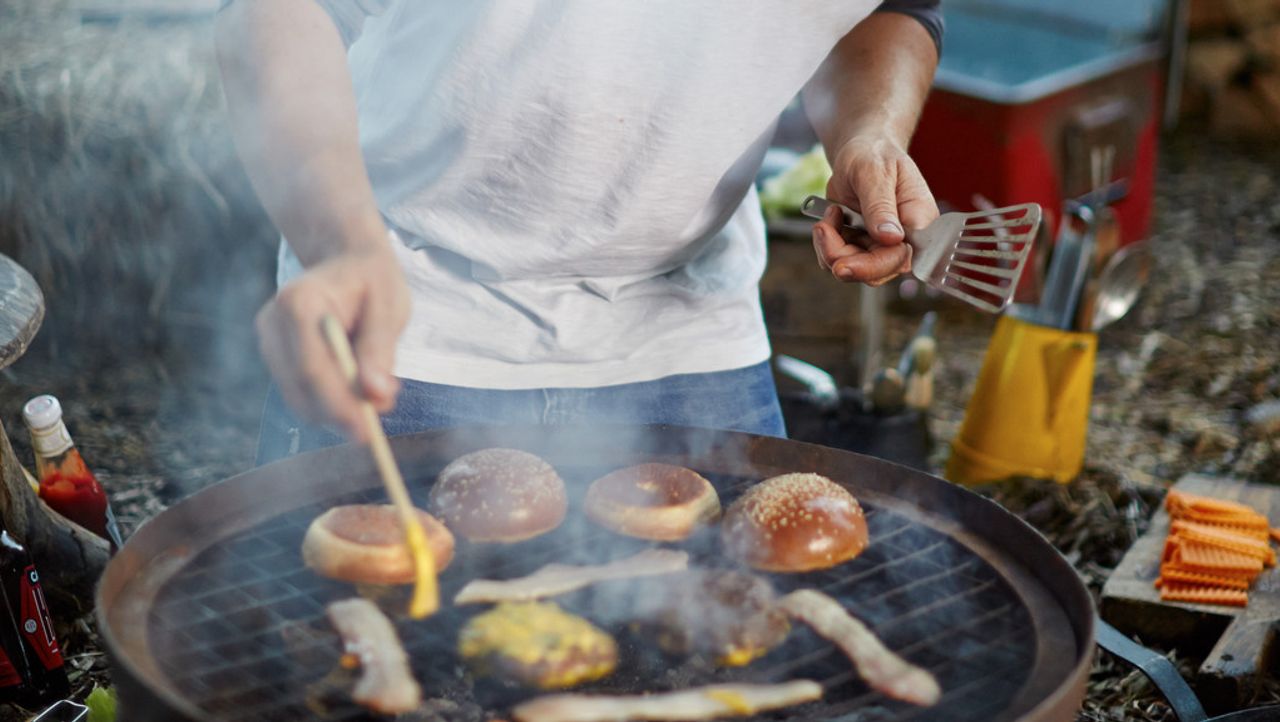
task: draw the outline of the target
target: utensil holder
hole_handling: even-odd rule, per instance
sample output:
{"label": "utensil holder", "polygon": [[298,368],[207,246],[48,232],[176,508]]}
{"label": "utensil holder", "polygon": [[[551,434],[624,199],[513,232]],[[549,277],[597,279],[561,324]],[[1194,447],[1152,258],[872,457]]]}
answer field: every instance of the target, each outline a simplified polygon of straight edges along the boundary
{"label": "utensil holder", "polygon": [[1097,336],[1093,333],[1068,331],[1034,324],[1005,314],[998,321],[959,432],[955,438],[944,476],[954,482],[973,485],[1015,477],[1050,478],[1063,484],[1075,478],[1082,470],[1096,354]]}

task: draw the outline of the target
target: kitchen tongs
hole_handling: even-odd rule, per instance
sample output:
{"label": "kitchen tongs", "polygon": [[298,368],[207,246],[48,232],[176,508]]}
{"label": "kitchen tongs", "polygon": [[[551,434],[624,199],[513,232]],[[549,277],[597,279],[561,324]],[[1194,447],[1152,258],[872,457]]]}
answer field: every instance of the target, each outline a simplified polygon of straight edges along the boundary
{"label": "kitchen tongs", "polygon": [[[911,273],[918,279],[982,310],[997,314],[1011,301],[1036,237],[1041,219],[1041,207],[1033,202],[970,213],[946,213],[922,229],[906,229],[906,242],[913,250]],[[843,211],[846,228],[863,232],[848,240],[868,250],[874,242],[865,232],[865,223],[861,215],[846,207],[818,196],[809,196],[801,206],[801,213],[819,220],[833,204]]]}

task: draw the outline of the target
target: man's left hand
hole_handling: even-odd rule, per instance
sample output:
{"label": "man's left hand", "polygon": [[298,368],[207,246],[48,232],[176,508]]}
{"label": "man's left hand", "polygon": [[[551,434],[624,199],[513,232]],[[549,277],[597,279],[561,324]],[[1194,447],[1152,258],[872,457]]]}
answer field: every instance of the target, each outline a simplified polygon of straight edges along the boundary
{"label": "man's left hand", "polygon": [[915,229],[923,228],[939,216],[939,211],[931,193],[918,169],[901,144],[885,136],[865,136],[854,138],[843,145],[836,154],[832,163],[833,174],[827,188],[827,197],[863,214],[871,241],[871,250],[865,250],[846,239],[856,232],[843,229],[840,209],[830,209],[826,217],[813,227],[813,241],[819,264],[841,281],[860,282],[873,286],[881,285],[911,269],[911,249],[905,242],[904,228]]}

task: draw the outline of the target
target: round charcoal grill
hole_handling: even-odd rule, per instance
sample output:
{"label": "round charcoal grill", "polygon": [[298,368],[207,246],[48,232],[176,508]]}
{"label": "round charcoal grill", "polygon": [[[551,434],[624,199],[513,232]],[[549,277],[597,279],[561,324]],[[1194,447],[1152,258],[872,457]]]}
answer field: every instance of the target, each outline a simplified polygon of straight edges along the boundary
{"label": "round charcoal grill", "polygon": [[[738,433],[663,427],[520,427],[432,432],[395,438],[392,444],[419,506],[440,468],[461,454],[491,446],[517,447],[541,455],[557,468],[570,487],[571,508],[564,526],[550,534],[515,546],[470,545],[460,540],[457,558],[440,579],[444,601],[471,578],[509,578],[531,572],[547,563],[603,562],[644,547],[585,522],[579,504],[588,482],[611,469],[650,460],[693,467],[714,482],[726,506],[751,484],[780,473],[814,470],[848,487],[867,508],[871,545],[859,558],[830,570],[800,575],[768,575],[780,592],[811,586],[835,596],[865,621],[890,648],[936,675],[945,692],[938,706],[921,710],[869,691],[837,650],[798,624],[784,644],[745,668],[718,669],[702,660],[666,658],[622,624],[608,626],[620,643],[620,667],[608,679],[580,688],[580,692],[637,693],[732,681],[773,682],[806,677],[824,685],[823,700],[759,716],[771,720],[1072,720],[1081,703],[1092,654],[1092,608],[1088,594],[1069,564],[1035,531],[996,504],[933,476],[868,457],[814,445]],[[384,500],[372,462],[362,448],[347,446],[308,453],[231,478],[178,503],[143,526],[110,563],[99,586],[98,615],[119,688],[123,719],[238,720],[377,720],[345,696],[351,673],[340,670],[341,644],[323,616],[326,603],[358,593],[351,585],[320,578],[304,567],[298,550],[308,522],[333,504]],[[483,607],[447,607],[426,621],[394,620],[433,714],[444,720],[490,720],[538,693],[470,675],[454,654],[458,629]],[[682,543],[698,566],[728,566],[710,530]],[[599,621],[599,599],[589,590],[556,600]],[[402,591],[362,590],[380,596],[386,609],[404,608]]]}

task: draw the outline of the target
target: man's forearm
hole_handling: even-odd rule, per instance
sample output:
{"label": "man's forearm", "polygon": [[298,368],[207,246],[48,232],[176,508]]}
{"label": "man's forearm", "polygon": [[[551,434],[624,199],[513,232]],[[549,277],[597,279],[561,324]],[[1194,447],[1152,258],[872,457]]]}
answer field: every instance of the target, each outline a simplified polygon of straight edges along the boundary
{"label": "man's forearm", "polygon": [[218,56],[234,137],[246,170],[265,208],[305,265],[312,265],[338,253],[376,248],[386,244],[386,231],[378,211],[359,148],[356,104],[343,43],[330,17],[311,0],[241,0],[220,13],[217,29]]}
{"label": "man's forearm", "polygon": [[938,216],[937,206],[918,168],[905,153],[938,63],[933,35],[917,19],[895,12],[877,12],[862,21],[838,42],[803,91],[805,109],[823,145],[834,172],[827,186],[827,197],[858,210],[864,218],[866,231],[876,243],[869,251],[847,239],[838,210],[814,225],[814,244],[820,263],[839,279],[879,285],[910,268],[911,248],[903,244],[907,230],[924,227]]}
{"label": "man's forearm", "polygon": [[920,23],[910,17],[896,13],[874,13],[857,25],[836,46],[803,91],[804,108],[830,158],[843,146],[853,138],[869,135],[887,136],[904,148],[908,145],[932,81],[938,58],[933,39]]}

